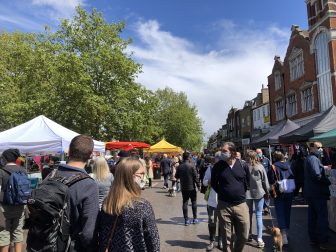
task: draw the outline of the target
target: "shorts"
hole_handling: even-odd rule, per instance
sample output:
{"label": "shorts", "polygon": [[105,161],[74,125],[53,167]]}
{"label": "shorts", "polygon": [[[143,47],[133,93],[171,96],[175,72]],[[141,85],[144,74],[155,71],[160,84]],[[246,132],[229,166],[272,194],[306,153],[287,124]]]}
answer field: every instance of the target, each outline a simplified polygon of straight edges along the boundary
{"label": "shorts", "polygon": [[[23,226],[25,217],[24,213],[24,209],[23,206],[6,206],[8,207],[4,207],[0,210],[6,209],[7,211],[4,212],[5,219],[5,228],[4,230],[0,232],[0,246],[6,246],[10,245],[11,242],[16,243],[22,242],[23,240]],[[16,208],[12,210],[14,211],[9,211],[10,208]]]}

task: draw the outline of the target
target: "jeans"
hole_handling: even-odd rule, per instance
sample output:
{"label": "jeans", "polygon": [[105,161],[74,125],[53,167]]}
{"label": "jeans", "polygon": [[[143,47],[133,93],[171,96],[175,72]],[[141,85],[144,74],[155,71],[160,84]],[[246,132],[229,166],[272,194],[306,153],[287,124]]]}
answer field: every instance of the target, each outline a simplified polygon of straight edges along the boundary
{"label": "jeans", "polygon": [[[222,201],[218,200],[218,206],[220,227],[222,232],[223,251],[229,252],[233,251],[235,252],[239,252],[243,251],[246,242],[248,238],[249,224],[249,211],[246,203],[236,204],[232,204]],[[233,229],[236,235],[236,239],[234,245],[233,249],[232,237]]]}
{"label": "jeans", "polygon": [[167,189],[169,187],[168,184],[168,182],[169,174],[165,174],[163,175],[164,177],[164,185]]}
{"label": "jeans", "polygon": [[320,243],[324,243],[328,242],[328,217],[327,200],[325,199],[314,198],[314,199],[310,198],[312,199],[308,199],[308,229],[309,237],[311,241]]}
{"label": "jeans", "polygon": [[187,190],[189,191],[182,191],[183,204],[182,208],[185,221],[186,220],[188,219],[188,203],[189,199],[191,199],[193,216],[194,219],[197,219],[197,194],[196,190],[190,190],[192,191]]}
{"label": "jeans", "polygon": [[290,223],[291,207],[292,203],[293,193],[283,193],[278,196],[278,197],[274,199],[274,202],[276,213],[278,225],[281,230],[288,230],[290,227]]}
{"label": "jeans", "polygon": [[262,199],[247,199],[247,204],[249,208],[250,225],[249,234],[252,234],[252,225],[253,207],[253,203],[254,203],[256,215],[257,227],[257,231],[258,239],[262,239],[263,222],[262,218],[262,214],[264,202],[264,198],[260,198]]}

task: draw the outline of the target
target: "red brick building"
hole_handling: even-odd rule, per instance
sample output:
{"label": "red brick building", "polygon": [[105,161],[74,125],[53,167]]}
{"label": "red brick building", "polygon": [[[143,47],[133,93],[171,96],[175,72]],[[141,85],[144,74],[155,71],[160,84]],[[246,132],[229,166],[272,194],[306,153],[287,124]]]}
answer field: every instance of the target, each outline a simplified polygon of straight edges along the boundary
{"label": "red brick building", "polygon": [[336,81],[335,77],[336,59],[336,20],[336,3],[333,1],[321,0],[306,0],[308,15],[308,21],[309,27],[308,31],[303,31],[297,26],[292,26],[292,32],[286,54],[283,63],[276,55],[272,73],[268,78],[268,82],[270,97],[271,123],[273,125],[280,121],[288,118],[301,125],[305,124],[334,104],[336,100]]}

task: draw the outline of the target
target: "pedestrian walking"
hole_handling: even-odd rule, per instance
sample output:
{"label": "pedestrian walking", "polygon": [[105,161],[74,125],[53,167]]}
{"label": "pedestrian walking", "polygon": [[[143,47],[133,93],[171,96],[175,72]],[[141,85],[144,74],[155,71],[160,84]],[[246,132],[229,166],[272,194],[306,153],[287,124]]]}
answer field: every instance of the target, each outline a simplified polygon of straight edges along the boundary
{"label": "pedestrian walking", "polygon": [[196,167],[190,162],[191,156],[189,152],[183,152],[183,162],[177,169],[175,177],[180,180],[183,202],[182,206],[184,219],[185,219],[185,225],[187,226],[191,223],[188,217],[188,202],[190,198],[192,205],[193,219],[192,224],[196,224],[199,222],[197,218],[197,190],[200,190],[200,185],[196,169]]}
{"label": "pedestrian walking", "polygon": [[60,164],[57,170],[53,171],[48,178],[45,179],[38,188],[33,191],[32,198],[29,202],[30,215],[28,225],[29,229],[27,239],[27,251],[69,251],[97,251],[98,245],[98,239],[96,229],[96,222],[99,210],[98,184],[88,175],[84,169],[93,152],[94,143],[91,137],[84,135],[78,135],[71,140],[69,147],[69,158],[67,164]]}
{"label": "pedestrian walking", "polygon": [[248,240],[251,241],[253,240],[252,233],[252,227],[253,205],[254,205],[256,217],[257,225],[257,246],[262,249],[265,245],[265,244],[262,238],[263,225],[262,214],[264,202],[264,197],[269,198],[268,192],[270,188],[268,180],[266,171],[262,164],[257,160],[259,160],[256,151],[248,150],[246,155],[250,173],[250,186],[249,190],[247,190],[246,194],[247,204],[249,208],[250,223],[249,232],[249,236]]}
{"label": "pedestrian walking", "polygon": [[138,159],[130,158],[124,158],[118,165],[115,174],[115,179],[111,189],[103,205],[98,224],[99,238],[99,252],[112,251],[143,251],[160,252],[160,242],[158,230],[156,225],[154,212],[150,203],[141,197],[141,185],[146,173],[145,168]]}
{"label": "pedestrian walking", "polygon": [[152,161],[150,157],[151,156],[145,156],[145,167],[146,177],[148,181],[148,185],[150,189],[152,187],[153,171],[153,166]]}
{"label": "pedestrian walking", "polygon": [[[265,156],[264,156],[262,151],[259,147],[258,149],[257,147],[256,152],[258,156],[258,161],[262,164],[265,169],[266,173],[268,174],[268,173],[271,168],[271,164],[269,159]],[[265,198],[264,201],[263,210],[263,214],[265,215],[269,214],[270,210],[270,198]]]}
{"label": "pedestrian walking", "polygon": [[160,162],[160,168],[161,172],[164,177],[164,182],[163,189],[167,189],[169,187],[168,184],[169,176],[171,173],[171,163],[169,159],[168,158],[167,154],[163,154],[163,157],[161,161]]}
{"label": "pedestrian walking", "polygon": [[[214,158],[206,157],[210,159],[208,163],[208,167],[206,171],[202,182],[205,187],[209,188],[210,191],[208,195],[207,205],[208,219],[208,226],[210,242],[208,246],[207,247],[207,251],[212,251],[215,245],[215,241],[217,226],[219,211],[218,212],[217,207],[218,201],[217,194],[211,186],[211,173],[213,166],[214,162]],[[221,249],[223,248],[222,239],[220,229],[220,225],[218,225],[218,248]]]}
{"label": "pedestrian walking", "polygon": [[[274,199],[274,203],[275,207],[278,226],[280,228],[283,240],[283,245],[288,245],[288,232],[290,228],[291,206],[292,206],[293,192],[295,189],[295,184],[294,187],[288,187],[288,189],[280,188],[276,198]],[[291,180],[294,184],[294,177],[292,172],[288,164],[285,160],[285,157],[283,153],[279,151],[274,151],[273,158],[275,162],[268,174],[269,183],[272,185],[281,182],[281,184],[289,182]]]}
{"label": "pedestrian walking", "polygon": [[[250,177],[249,168],[246,164],[236,159],[236,148],[233,142],[225,142],[222,146],[222,153],[221,158],[214,166],[211,173],[211,184],[213,188],[218,195],[218,205],[217,207],[220,213],[219,218],[223,240],[223,251],[232,252],[230,251],[240,252],[242,251],[248,238],[249,226],[249,211],[246,202],[246,192],[249,188]],[[232,243],[232,231],[234,227],[236,238],[234,245]]]}

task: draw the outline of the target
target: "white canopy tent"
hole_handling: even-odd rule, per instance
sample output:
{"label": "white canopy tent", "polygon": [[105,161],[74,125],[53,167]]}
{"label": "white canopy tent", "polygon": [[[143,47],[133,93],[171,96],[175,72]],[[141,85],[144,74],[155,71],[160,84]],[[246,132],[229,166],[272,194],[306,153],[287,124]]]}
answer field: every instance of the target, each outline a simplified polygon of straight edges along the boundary
{"label": "white canopy tent", "polygon": [[[42,115],[41,115],[27,122],[7,130],[0,133],[0,153],[9,148],[18,148],[22,154],[60,153],[67,149],[72,139],[79,134],[62,126]],[[94,140],[94,151],[105,152],[105,144],[106,143]]]}

